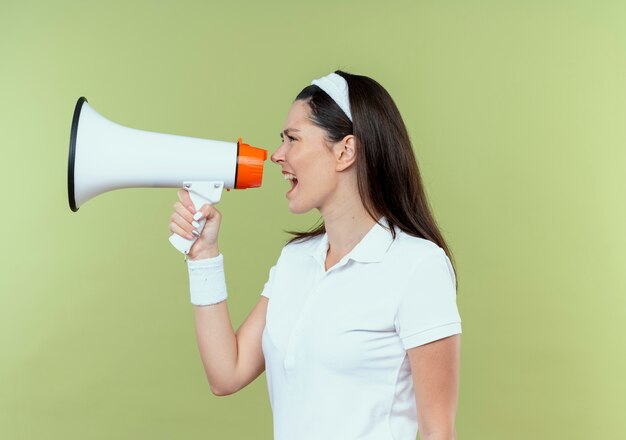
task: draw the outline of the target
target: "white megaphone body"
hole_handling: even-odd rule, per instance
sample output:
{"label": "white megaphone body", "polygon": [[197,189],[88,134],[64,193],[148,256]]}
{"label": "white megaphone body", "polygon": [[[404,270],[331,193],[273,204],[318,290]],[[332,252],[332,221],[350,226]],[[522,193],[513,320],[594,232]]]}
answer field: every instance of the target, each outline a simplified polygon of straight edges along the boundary
{"label": "white megaphone body", "polygon": [[[235,143],[144,131],[126,127],[108,120],[99,114],[90,106],[85,98],[81,97],[76,104],[71,127],[68,166],[68,197],[71,210],[75,212],[87,201],[102,193],[117,189],[137,187],[161,187],[186,188],[196,209],[207,203],[219,203],[223,189],[241,189],[261,187],[264,163],[268,151],[242,143],[241,138]],[[195,240],[189,240],[174,233],[169,240],[179,251],[187,254]],[[206,220],[199,221],[201,230]]]}

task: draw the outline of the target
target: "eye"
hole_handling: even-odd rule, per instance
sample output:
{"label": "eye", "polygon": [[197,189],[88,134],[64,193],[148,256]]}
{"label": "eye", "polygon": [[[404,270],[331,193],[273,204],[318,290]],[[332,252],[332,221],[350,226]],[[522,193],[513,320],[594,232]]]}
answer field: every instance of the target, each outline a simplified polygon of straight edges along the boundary
{"label": "eye", "polygon": [[[297,139],[289,135],[286,135],[290,142],[291,141],[297,141]],[[280,138],[283,143],[284,141],[284,137],[282,131],[280,134]]]}

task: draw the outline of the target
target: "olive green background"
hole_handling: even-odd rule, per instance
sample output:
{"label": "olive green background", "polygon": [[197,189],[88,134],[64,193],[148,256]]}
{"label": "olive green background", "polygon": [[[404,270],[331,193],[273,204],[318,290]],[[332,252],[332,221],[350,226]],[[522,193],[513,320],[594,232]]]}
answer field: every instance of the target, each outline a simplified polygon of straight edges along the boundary
{"label": "olive green background", "polygon": [[[488,440],[626,438],[625,258],[626,66],[626,8],[622,2],[385,1],[312,2],[4,1],[0,5],[0,125],[2,198],[0,272],[0,439],[271,439],[272,421],[264,374],[238,394],[218,398],[210,393],[197,350],[184,261],[166,238],[177,189],[129,189],[102,194],[74,213],[68,208],[66,183],[69,128],[76,99],[83,94],[95,109],[109,119],[138,129],[231,141],[242,135],[245,141],[274,152],[289,106],[296,94],[313,79],[339,68],[375,78],[392,94],[408,127],[434,212],[456,257],[459,280],[458,303],[463,322],[461,387],[457,421],[458,438]],[[319,219],[316,212],[297,216],[288,212],[279,168],[267,160],[263,188],[225,193],[219,207],[224,216],[219,245],[225,256],[231,316],[236,329],[255,304],[290,229],[309,228]]]}

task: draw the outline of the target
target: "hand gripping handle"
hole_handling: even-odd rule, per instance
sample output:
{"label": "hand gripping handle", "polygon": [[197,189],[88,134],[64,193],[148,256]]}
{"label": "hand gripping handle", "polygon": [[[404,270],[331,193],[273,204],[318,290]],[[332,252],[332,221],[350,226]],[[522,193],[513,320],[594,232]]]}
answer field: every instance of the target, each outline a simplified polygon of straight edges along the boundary
{"label": "hand gripping handle", "polygon": [[[209,203],[213,205],[219,203],[224,186],[224,182],[183,182],[183,188],[188,191],[192,202],[196,210],[199,210],[205,203]],[[169,236],[169,240],[176,249],[185,254],[187,254],[195,241],[198,239],[194,237],[191,241],[176,234]],[[202,218],[199,223],[198,233],[202,230],[206,222],[206,218]]]}

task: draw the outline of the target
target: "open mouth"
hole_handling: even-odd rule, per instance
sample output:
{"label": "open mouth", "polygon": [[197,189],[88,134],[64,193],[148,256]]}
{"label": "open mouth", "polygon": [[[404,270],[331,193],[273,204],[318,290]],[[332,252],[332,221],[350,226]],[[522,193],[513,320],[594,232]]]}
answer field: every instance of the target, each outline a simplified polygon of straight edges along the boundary
{"label": "open mouth", "polygon": [[290,191],[294,189],[297,185],[298,184],[298,180],[295,175],[289,174],[284,174],[284,178],[285,180],[289,180],[291,184],[291,188]]}

